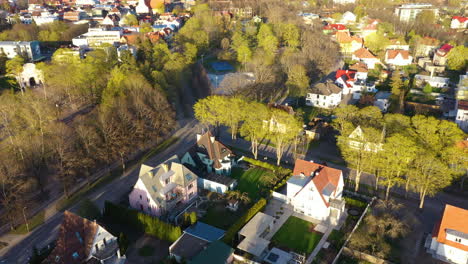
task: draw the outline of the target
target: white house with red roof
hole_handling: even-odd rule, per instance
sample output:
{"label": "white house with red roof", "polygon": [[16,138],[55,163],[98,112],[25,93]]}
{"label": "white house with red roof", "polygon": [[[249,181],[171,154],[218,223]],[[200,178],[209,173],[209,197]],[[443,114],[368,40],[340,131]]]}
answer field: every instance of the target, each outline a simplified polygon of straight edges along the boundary
{"label": "white house with red roof", "polygon": [[354,83],[356,80],[356,71],[348,70],[338,70],[335,75],[336,80],[335,81],[336,84],[343,89],[343,94],[348,94],[352,93],[356,91],[356,89],[354,89]]}
{"label": "white house with red roof", "polygon": [[468,26],[468,17],[457,16],[453,16],[455,17],[452,17],[451,26],[449,26],[453,29],[466,29]]}
{"label": "white house with red roof", "polygon": [[410,54],[408,50],[399,49],[395,49],[393,50],[387,50],[385,56],[385,62],[388,64],[395,66],[403,66],[410,65],[412,62],[413,58]]}
{"label": "white house with red roof", "polygon": [[286,192],[287,200],[293,207],[296,212],[303,214],[322,221],[328,221],[332,224],[336,224],[344,214],[345,202],[342,196],[344,185],[343,175],[341,170],[335,169],[316,163],[298,159],[295,164],[293,175],[287,182],[287,187]]}
{"label": "white house with red roof", "polygon": [[354,52],[352,56],[352,60],[355,60],[360,61],[366,64],[369,70],[370,69],[374,69],[375,65],[382,62],[366,48],[360,48]]}
{"label": "white house with red roof", "polygon": [[448,44],[444,44],[438,49],[436,51],[433,58],[433,64],[436,65],[441,66],[445,66],[447,62],[447,56],[453,47],[452,45]]}
{"label": "white house with red roof", "polygon": [[468,263],[468,210],[450,205],[446,204],[441,221],[435,225],[432,233],[428,237],[425,244],[428,251],[435,258],[440,259],[446,262],[458,264],[464,264]]}

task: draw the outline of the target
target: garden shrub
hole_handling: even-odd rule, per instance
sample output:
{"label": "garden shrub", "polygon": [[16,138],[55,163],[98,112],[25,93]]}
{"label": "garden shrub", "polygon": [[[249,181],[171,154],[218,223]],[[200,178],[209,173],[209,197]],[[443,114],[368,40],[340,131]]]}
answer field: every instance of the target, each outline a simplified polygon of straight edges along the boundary
{"label": "garden shrub", "polygon": [[367,205],[367,203],[363,201],[354,198],[348,197],[344,197],[345,201],[347,205],[356,207],[365,208]]}
{"label": "garden shrub", "polygon": [[140,212],[136,210],[113,204],[113,203],[106,201],[104,211],[104,219],[117,223],[125,225],[129,225],[134,227],[139,230],[143,231],[148,234],[157,237],[158,239],[167,240],[173,242],[177,240],[182,234],[181,228],[165,222],[157,218]]}
{"label": "garden shrub", "polygon": [[231,243],[234,238],[239,230],[255,215],[265,207],[267,202],[266,199],[262,198],[257,202],[240,218],[227,230],[223,240],[226,243]]}

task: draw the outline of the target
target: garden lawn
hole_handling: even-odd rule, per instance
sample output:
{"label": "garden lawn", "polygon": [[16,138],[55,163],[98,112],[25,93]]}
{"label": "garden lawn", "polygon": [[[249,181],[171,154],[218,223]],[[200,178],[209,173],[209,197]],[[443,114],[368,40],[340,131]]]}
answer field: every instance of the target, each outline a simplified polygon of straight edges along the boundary
{"label": "garden lawn", "polygon": [[272,238],[272,241],[277,245],[283,248],[287,248],[301,254],[306,253],[307,255],[312,252],[319,242],[323,234],[313,231],[314,225],[311,223],[296,217],[291,216]]}
{"label": "garden lawn", "polygon": [[227,209],[224,204],[213,204],[209,209],[208,207],[206,214],[199,220],[202,222],[224,230],[226,230],[238,220],[245,212],[244,207],[240,206],[236,212],[233,212]]}
{"label": "garden lawn", "polygon": [[266,170],[259,168],[251,168],[245,171],[242,169],[237,167],[232,169],[232,177],[238,180],[238,184],[236,189],[242,192],[247,192],[249,197],[254,201],[260,198],[260,192],[263,187],[263,183],[260,180],[262,175],[266,173]]}

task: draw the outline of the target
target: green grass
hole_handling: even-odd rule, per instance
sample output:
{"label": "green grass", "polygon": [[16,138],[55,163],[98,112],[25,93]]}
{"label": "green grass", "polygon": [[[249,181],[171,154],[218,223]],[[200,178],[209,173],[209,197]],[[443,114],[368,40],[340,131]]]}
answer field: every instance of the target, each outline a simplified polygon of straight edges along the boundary
{"label": "green grass", "polygon": [[236,222],[243,214],[245,210],[242,210],[242,206],[235,212],[230,211],[221,204],[220,204],[209,207],[206,213],[199,221],[224,230],[226,230]]}
{"label": "green grass", "polygon": [[237,190],[243,192],[247,192],[249,196],[253,200],[258,200],[261,196],[260,191],[264,186],[260,180],[262,175],[266,173],[266,170],[259,168],[251,168],[245,171],[242,169],[237,167],[232,169],[232,177],[238,180]]}
{"label": "green grass", "polygon": [[328,238],[328,240],[336,249],[340,249],[343,245],[346,239],[345,236],[344,232],[337,230],[332,230]]}
{"label": "green grass", "polygon": [[[28,219],[29,229],[31,231],[33,230],[40,225],[44,223],[45,219],[45,211],[41,211],[32,218],[30,219]],[[22,224],[15,229],[11,231],[10,230],[10,234],[26,234],[28,233],[27,229],[26,224]]]}
{"label": "green grass", "polygon": [[142,247],[138,250],[138,253],[139,255],[144,257],[153,256],[155,252],[155,249],[153,247],[146,245]]}
{"label": "green grass", "polygon": [[303,253],[310,254],[318,244],[323,234],[313,231],[314,225],[311,223],[296,217],[291,216],[272,238],[272,242],[273,242],[281,247],[287,248],[301,254]]}
{"label": "green grass", "polygon": [[11,77],[1,77],[0,80],[0,90],[10,90],[17,89],[19,88],[17,82],[15,78]]}
{"label": "green grass", "polygon": [[[114,180],[122,175],[122,168],[118,168],[113,170],[108,174],[102,177],[89,185],[84,187],[69,197],[62,200],[58,202],[57,209],[63,211],[80,201],[89,194],[102,187],[108,184]],[[127,162],[126,167],[128,168],[134,165],[143,163],[151,157],[161,152],[167,148],[171,145],[178,141],[179,138],[175,137],[171,137],[149,151],[139,159],[133,160]]]}

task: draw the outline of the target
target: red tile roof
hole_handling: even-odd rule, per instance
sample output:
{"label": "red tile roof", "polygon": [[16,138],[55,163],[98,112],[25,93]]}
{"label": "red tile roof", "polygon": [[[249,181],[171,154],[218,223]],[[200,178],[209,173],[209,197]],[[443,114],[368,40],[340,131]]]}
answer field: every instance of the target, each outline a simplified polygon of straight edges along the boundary
{"label": "red tile roof", "polygon": [[337,32],[336,34],[336,38],[339,43],[350,43],[354,41],[355,41],[362,44],[363,43],[363,39],[359,37],[355,36],[351,36],[349,32]]}
{"label": "red tile roof", "polygon": [[339,170],[315,163],[299,159],[297,159],[295,163],[293,174],[295,176],[301,175],[301,173],[305,175],[311,175],[315,172],[318,172],[318,175],[314,176],[312,180],[320,194],[323,200],[327,207],[330,205],[326,202],[322,194],[324,189],[328,183],[332,184],[335,188],[335,192],[339,182],[342,174],[341,170]]}
{"label": "red tile roof", "polygon": [[[43,263],[72,264],[81,264],[87,259],[90,254],[92,245],[94,241],[95,235],[98,229],[98,223],[86,219],[65,210],[64,214],[64,218],[60,227],[59,233],[56,246]],[[78,257],[72,257],[75,252]]]}
{"label": "red tile roof", "polygon": [[367,65],[361,62],[358,62],[354,64],[349,67],[350,70],[354,70],[358,72],[368,72],[368,68]]}
{"label": "red tile roof", "polygon": [[342,78],[345,83],[349,87],[353,86],[347,81],[355,81],[355,77],[354,79],[356,73],[355,71],[347,70],[338,70],[335,75],[336,79]]}
{"label": "red tile roof", "polygon": [[458,109],[468,110],[468,101],[464,100],[460,100],[458,103]]}
{"label": "red tile roof", "polygon": [[452,20],[455,19],[459,21],[461,23],[463,23],[468,20],[468,17],[454,16],[453,15]]}
{"label": "red tile roof", "polygon": [[324,26],[323,29],[326,30],[345,30],[346,28],[346,26],[341,24],[331,24]]}
{"label": "red tile roof", "polygon": [[368,49],[364,48],[357,49],[354,53],[355,56],[361,59],[377,59]]}
{"label": "red tile roof", "polygon": [[398,50],[387,50],[387,59],[393,59],[397,57],[399,53],[403,58],[404,59],[408,59],[409,57],[409,51],[407,50],[400,50],[396,49]]}
{"label": "red tile roof", "polygon": [[448,44],[444,44],[444,46],[443,44],[439,50],[446,51],[444,52],[449,52],[453,47],[452,45]]}
{"label": "red tile roof", "polygon": [[446,239],[448,229],[468,234],[468,210],[450,205],[446,204],[443,215],[441,220],[435,227],[432,233],[432,237],[436,237],[438,242],[466,251],[468,251],[468,246]]}

